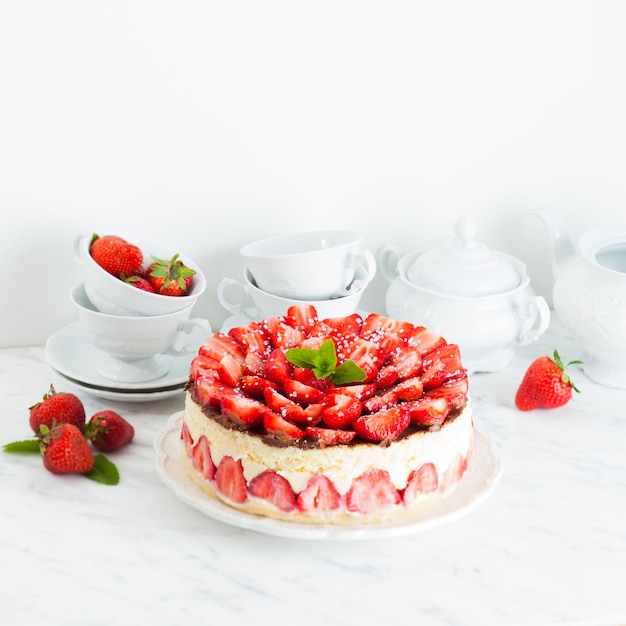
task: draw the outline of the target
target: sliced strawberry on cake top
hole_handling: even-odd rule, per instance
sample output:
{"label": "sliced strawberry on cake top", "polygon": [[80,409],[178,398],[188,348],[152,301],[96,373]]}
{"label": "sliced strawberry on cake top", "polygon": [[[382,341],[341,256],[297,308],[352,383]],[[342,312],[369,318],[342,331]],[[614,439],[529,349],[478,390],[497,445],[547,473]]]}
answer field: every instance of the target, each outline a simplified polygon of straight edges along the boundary
{"label": "sliced strawberry on cake top", "polygon": [[447,343],[445,339],[437,333],[421,325],[414,327],[407,337],[407,344],[417,350],[422,355],[427,354]]}
{"label": "sliced strawberry on cake top", "polygon": [[264,421],[263,426],[267,433],[281,439],[285,438],[295,440],[302,439],[305,435],[305,431],[283,417],[277,413],[270,411],[264,417]]}
{"label": "sliced strawberry on cake top", "polygon": [[298,330],[306,336],[310,334],[312,328],[318,320],[317,309],[311,304],[307,304],[303,303],[301,304],[293,305],[288,308],[285,320],[287,324]]}
{"label": "sliced strawberry on cake top", "polygon": [[382,409],[374,413],[363,415],[356,420],[352,425],[357,434],[365,440],[372,442],[381,442],[387,440],[394,440],[406,430],[410,424],[410,417],[408,411],[403,404]]}
{"label": "sliced strawberry on cake top", "polygon": [[426,395],[418,399],[406,403],[406,407],[408,411],[411,423],[415,425],[428,427],[441,425],[451,412],[452,406],[448,398],[444,397],[431,397]]}
{"label": "sliced strawberry on cake top", "polygon": [[334,428],[338,429],[347,428],[353,425],[362,412],[362,404],[360,400],[352,395],[335,392],[326,394],[321,404],[323,408],[321,415],[321,421],[329,428]]}
{"label": "sliced strawberry on cake top", "polygon": [[345,360],[351,360],[365,372],[365,378],[363,382],[369,382],[373,381],[382,365],[382,358],[383,354],[380,347],[377,343],[361,338],[357,338],[353,343],[349,352],[345,356]]}
{"label": "sliced strawberry on cake top", "polygon": [[243,363],[245,359],[245,351],[237,341],[224,332],[217,332],[208,339],[200,346],[199,351],[200,355],[208,356],[214,359],[218,362],[223,358],[224,354],[229,354],[234,358]]}
{"label": "sliced strawberry on cake top", "polygon": [[242,347],[244,351],[249,352],[253,351],[266,356],[270,350],[270,336],[267,328],[261,321],[251,321],[246,324],[231,328],[227,334],[238,343]]}
{"label": "sliced strawberry on cake top", "polygon": [[240,395],[233,395],[226,397],[222,400],[221,410],[222,414],[232,422],[240,425],[248,429],[255,429],[263,425],[264,419],[269,410],[266,404],[252,398]]}
{"label": "sliced strawberry on cake top", "polygon": [[284,391],[288,398],[303,405],[307,405],[321,402],[325,396],[324,391],[318,387],[291,378],[284,381],[283,386]]}
{"label": "sliced strawberry on cake top", "polygon": [[270,343],[273,348],[279,348],[285,350],[297,345],[305,339],[306,335],[304,331],[298,328],[295,328],[289,324],[286,316],[272,316],[264,320],[263,323],[269,335],[269,339]]}
{"label": "sliced strawberry on cake top", "polygon": [[285,382],[291,378],[292,365],[287,359],[284,352],[280,347],[272,350],[265,362],[264,367],[264,372],[267,379],[276,383],[282,386]]}
{"label": "sliced strawberry on cake top", "polygon": [[459,348],[457,344],[446,344],[426,354],[423,357],[421,378],[425,389],[437,387],[444,383],[447,380],[463,377],[466,372],[462,364],[460,352]]}

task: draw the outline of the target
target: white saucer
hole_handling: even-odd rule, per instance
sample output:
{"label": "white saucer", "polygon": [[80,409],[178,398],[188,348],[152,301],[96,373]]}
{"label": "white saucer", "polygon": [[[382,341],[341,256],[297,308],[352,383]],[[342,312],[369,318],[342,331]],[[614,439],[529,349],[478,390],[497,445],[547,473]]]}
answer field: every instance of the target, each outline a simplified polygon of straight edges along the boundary
{"label": "white saucer", "polygon": [[113,401],[128,402],[135,403],[157,401],[179,395],[182,395],[185,385],[180,384],[171,388],[165,388],[153,391],[143,391],[112,389],[92,386],[81,383],[65,376],[53,368],[54,372],[70,384],[74,386],[80,391],[99,398]]}
{"label": "white saucer", "polygon": [[[103,376],[97,371],[96,363],[105,354],[86,341],[82,334],[79,323],[73,323],[56,332],[48,338],[45,348],[45,355],[51,367],[63,377],[84,389],[102,397],[127,398],[136,400],[157,399],[180,392],[188,380],[190,363],[196,353],[178,357],[161,355],[167,361],[168,371],[161,377],[150,381],[135,383],[130,383],[112,380]],[[194,340],[197,336],[198,348],[204,339],[199,331],[195,336],[191,335]]]}
{"label": "white saucer", "polygon": [[165,427],[157,434],[154,442],[157,470],[162,480],[181,500],[212,518],[231,525],[267,534],[299,539],[352,540],[401,536],[429,529],[457,519],[467,514],[486,499],[492,492],[501,474],[501,464],[494,442],[481,431],[477,431],[475,457],[462,479],[451,494],[434,503],[427,509],[415,508],[393,522],[367,525],[351,526],[305,524],[271,519],[239,511],[206,494],[183,470],[180,455],[181,446],[180,433],[183,411],[172,414]]}

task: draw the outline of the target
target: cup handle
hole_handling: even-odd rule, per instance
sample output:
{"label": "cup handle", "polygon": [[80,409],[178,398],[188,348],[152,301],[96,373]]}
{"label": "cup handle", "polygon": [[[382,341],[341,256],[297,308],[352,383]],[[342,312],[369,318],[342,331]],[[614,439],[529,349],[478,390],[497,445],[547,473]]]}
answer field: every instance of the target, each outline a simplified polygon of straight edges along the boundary
{"label": "cup handle", "polygon": [[525,323],[516,343],[517,347],[528,345],[540,337],[547,329],[549,325],[551,317],[549,306],[542,296],[536,296],[524,303],[520,303],[517,310],[519,318]]}
{"label": "cup handle", "polygon": [[[189,335],[196,327],[200,329],[203,335],[204,339],[208,339],[213,335],[209,320],[202,318],[192,318],[181,323],[178,331]],[[180,347],[171,347],[163,353],[172,356],[181,356],[193,353],[197,350],[199,346],[197,341],[195,342],[187,343]]]}
{"label": "cup handle", "polygon": [[73,244],[73,254],[76,261],[81,265],[83,265],[85,261],[84,256],[82,249],[83,242],[87,235],[79,235],[75,237]]}
{"label": "cup handle", "polygon": [[352,254],[348,262],[348,267],[355,270],[354,276],[349,286],[343,291],[341,295],[346,295],[354,293],[363,289],[371,282],[375,275],[376,271],[376,262],[373,254],[369,251],[365,250]]}
{"label": "cup handle", "polygon": [[400,260],[400,255],[393,247],[384,247],[380,253],[379,261],[382,274],[390,283],[399,275],[398,264]]}
{"label": "cup handle", "polygon": [[368,250],[363,250],[352,255],[349,262],[350,269],[361,270],[361,269],[365,270],[365,276],[359,276],[356,278],[368,284],[374,278],[376,271],[376,261],[373,254]]}
{"label": "cup handle", "polygon": [[[248,307],[252,305],[252,301],[249,292],[248,287],[236,279],[228,278],[223,278],[218,286],[217,293],[218,300],[222,306],[233,314],[237,314],[243,311]],[[234,291],[238,300],[234,301],[228,298],[226,293],[231,287]]]}

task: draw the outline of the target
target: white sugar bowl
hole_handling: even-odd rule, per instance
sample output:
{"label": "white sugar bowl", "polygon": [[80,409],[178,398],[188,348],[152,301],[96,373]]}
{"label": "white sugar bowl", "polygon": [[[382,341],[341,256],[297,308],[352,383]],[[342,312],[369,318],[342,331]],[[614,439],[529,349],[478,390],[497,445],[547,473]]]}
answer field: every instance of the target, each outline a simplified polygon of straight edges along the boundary
{"label": "white sugar bowl", "polygon": [[455,236],[447,245],[421,253],[411,253],[401,257],[393,248],[387,247],[381,252],[379,265],[383,274],[390,282],[385,299],[387,315],[428,327],[460,347],[464,365],[469,372],[499,371],[508,365],[516,348],[533,342],[545,332],[550,322],[550,310],[544,298],[533,293],[524,263],[515,257],[490,249],[476,239],[476,224],[467,216],[463,216],[455,223]]}

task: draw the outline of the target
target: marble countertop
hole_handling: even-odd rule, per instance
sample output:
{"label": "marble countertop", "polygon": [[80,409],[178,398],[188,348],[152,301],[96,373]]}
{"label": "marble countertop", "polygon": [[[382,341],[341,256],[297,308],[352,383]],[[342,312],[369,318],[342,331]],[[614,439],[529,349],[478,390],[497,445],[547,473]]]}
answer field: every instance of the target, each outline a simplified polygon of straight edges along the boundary
{"label": "marble countertop", "polygon": [[[626,392],[593,384],[579,369],[571,373],[581,391],[562,409],[523,413],[514,408],[514,394],[529,361],[557,347],[566,360],[580,357],[570,339],[554,327],[536,343],[519,350],[511,364],[502,372],[470,376],[476,424],[496,442],[504,472],[490,497],[460,519],[405,536],[344,541],[288,539],[220,523],[182,502],[161,480],[155,469],[154,439],[172,414],[183,408],[183,394],[147,403],[124,403],[80,393],[89,416],[101,408],[115,408],[137,428],[135,442],[111,456],[122,474],[119,486],[105,486],[78,476],[55,476],[44,470],[39,457],[0,453],[0,489],[2,496],[0,615],[5,624],[94,625],[178,624],[195,623],[319,626],[389,625],[614,626],[626,624],[626,599],[623,592],[626,565]],[[28,410],[53,383],[57,389],[77,391],[49,367],[42,347],[0,350],[0,444],[29,437]]]}

